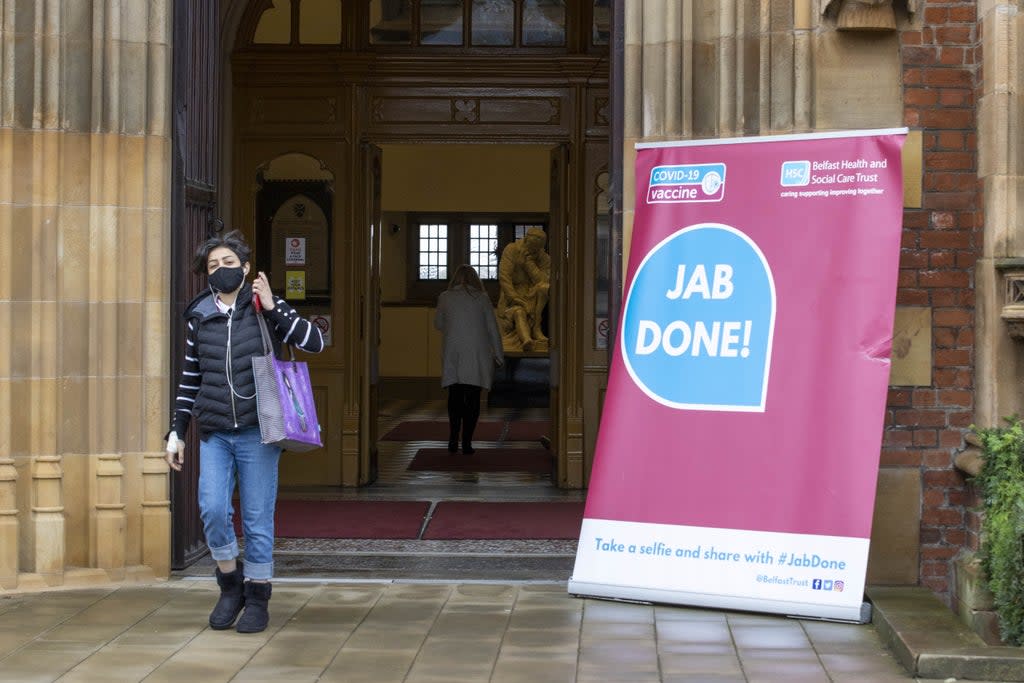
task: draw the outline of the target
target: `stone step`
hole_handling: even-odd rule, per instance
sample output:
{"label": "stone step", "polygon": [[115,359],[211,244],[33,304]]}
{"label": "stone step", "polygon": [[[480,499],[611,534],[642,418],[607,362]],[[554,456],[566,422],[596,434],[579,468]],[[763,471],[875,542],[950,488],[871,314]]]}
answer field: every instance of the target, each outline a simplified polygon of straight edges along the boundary
{"label": "stone step", "polygon": [[867,589],[867,596],[873,606],[873,623],[877,631],[909,673],[917,677],[932,679],[957,679],[991,681],[1024,681],[1024,648],[988,645],[972,631],[931,591],[922,587],[890,587],[872,586]]}

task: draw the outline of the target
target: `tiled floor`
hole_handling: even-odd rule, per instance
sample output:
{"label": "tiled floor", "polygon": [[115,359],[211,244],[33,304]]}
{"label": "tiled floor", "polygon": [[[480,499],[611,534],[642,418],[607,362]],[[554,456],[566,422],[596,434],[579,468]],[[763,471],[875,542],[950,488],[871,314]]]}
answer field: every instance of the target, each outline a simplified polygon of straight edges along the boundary
{"label": "tiled floor", "polygon": [[[378,445],[379,453],[379,478],[373,485],[360,490],[366,496],[394,495],[398,494],[424,496],[434,491],[445,498],[503,500],[535,499],[540,500],[582,500],[582,492],[561,491],[551,481],[549,476],[526,472],[491,472],[469,473],[420,471],[411,471],[406,468],[419,448],[444,447],[445,441],[412,441],[408,442],[380,441]],[[401,422],[420,420],[447,420],[446,406],[444,400],[424,402],[393,400],[382,405],[380,411],[379,434],[383,434]],[[479,420],[515,421],[548,420],[548,408],[497,408],[484,406]],[[501,440],[492,442],[475,440],[474,445],[479,448],[492,447],[541,447],[539,443]]]}
{"label": "tiled floor", "polygon": [[205,628],[206,617],[216,597],[213,581],[185,579],[150,585],[0,596],[0,681],[9,682],[242,682],[449,683],[490,681],[495,683],[729,681],[843,681],[873,683],[910,680],[870,627],[768,616],[582,599],[567,595],[564,584],[474,583],[276,583],[271,604],[271,624],[266,632],[250,636]]}
{"label": "tiled floor", "polygon": [[[469,473],[425,471],[411,471],[407,468],[418,449],[445,447],[446,441],[378,441],[379,472],[377,480],[371,485],[358,488],[314,487],[282,488],[281,497],[326,498],[342,500],[384,499],[391,500],[484,500],[503,501],[526,500],[555,500],[578,501],[585,499],[585,491],[563,491],[552,483],[549,476],[526,472],[491,472]],[[409,420],[448,420],[444,400],[429,401],[391,400],[380,407],[378,434],[383,435],[401,422]],[[548,420],[549,411],[545,408],[497,408],[484,406],[479,420]],[[541,448],[539,442],[473,440],[476,447]]]}

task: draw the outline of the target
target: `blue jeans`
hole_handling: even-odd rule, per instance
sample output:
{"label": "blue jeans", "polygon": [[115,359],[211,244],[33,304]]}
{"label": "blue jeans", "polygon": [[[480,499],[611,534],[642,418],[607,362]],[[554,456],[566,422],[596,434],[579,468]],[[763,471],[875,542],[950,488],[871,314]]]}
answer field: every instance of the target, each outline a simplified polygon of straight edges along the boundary
{"label": "blue jeans", "polygon": [[236,559],[239,550],[232,520],[233,514],[232,497],[237,475],[243,531],[246,543],[244,574],[247,579],[268,580],[273,576],[274,517],[278,480],[279,447],[262,444],[258,426],[231,432],[216,432],[200,443],[200,468],[198,501],[207,544],[214,559],[220,561]]}

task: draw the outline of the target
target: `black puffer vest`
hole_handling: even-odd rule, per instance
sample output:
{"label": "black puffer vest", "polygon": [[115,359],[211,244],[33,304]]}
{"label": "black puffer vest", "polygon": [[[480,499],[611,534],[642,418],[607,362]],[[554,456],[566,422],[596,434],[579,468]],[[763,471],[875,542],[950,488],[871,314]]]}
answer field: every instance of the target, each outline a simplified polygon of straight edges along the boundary
{"label": "black puffer vest", "polygon": [[[189,306],[184,318],[193,320],[195,324],[194,348],[202,377],[201,384],[192,411],[192,418],[199,426],[201,439],[205,439],[213,432],[241,429],[259,425],[251,360],[254,355],[264,355],[264,350],[256,313],[253,307],[251,286],[246,284],[239,292],[230,317],[218,309],[212,294],[208,292],[197,297]],[[280,345],[275,324],[268,322],[274,353],[279,355]],[[230,355],[230,372],[227,362]]]}

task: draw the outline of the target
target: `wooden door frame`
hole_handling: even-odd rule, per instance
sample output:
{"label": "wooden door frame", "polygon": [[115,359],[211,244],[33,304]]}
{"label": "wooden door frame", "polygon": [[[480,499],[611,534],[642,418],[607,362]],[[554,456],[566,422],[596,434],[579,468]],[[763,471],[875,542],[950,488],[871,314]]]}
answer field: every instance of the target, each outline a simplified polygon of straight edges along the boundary
{"label": "wooden door frame", "polygon": [[[575,54],[563,57],[510,56],[499,61],[443,55],[326,52],[289,54],[250,47],[232,54],[232,213],[235,226],[248,227],[250,183],[246,180],[254,147],[277,144],[324,159],[308,146],[331,145],[345,164],[339,171],[334,220],[339,232],[333,260],[337,295],[333,308],[336,345],[345,345],[333,352],[340,378],[339,394],[331,393],[331,419],[325,427],[335,433],[343,486],[370,484],[372,472],[370,435],[362,427],[362,383],[359,376],[367,350],[353,325],[364,318],[358,295],[367,277],[365,238],[355,227],[363,198],[360,145],[367,144],[509,144],[565,146],[570,154],[567,194],[568,230],[560,243],[548,245],[553,258],[568,255],[565,310],[589,320],[592,313],[583,310],[583,279],[589,271],[582,245],[588,233],[581,201],[586,195],[583,160],[588,141],[608,138],[607,81],[599,67],[607,58]],[[551,418],[559,420],[560,434],[574,434],[569,456],[563,438],[557,444],[559,487],[584,488],[587,467],[577,462],[590,456],[598,416],[582,404],[584,366],[592,375],[601,369],[583,355],[590,327],[573,320],[570,336],[562,340],[558,384],[574,400],[573,406],[562,402]],[[584,410],[589,427],[583,435]],[[576,421],[570,429],[566,415]]]}
{"label": "wooden door frame", "polygon": [[[172,44],[172,74],[171,160],[170,253],[169,360],[168,405],[174,409],[185,349],[183,314],[188,303],[205,285],[205,275],[197,275],[191,271],[192,256],[197,244],[224,226],[218,215],[218,176],[220,168],[220,118],[222,63],[218,58],[220,44],[214,19],[216,7],[198,0],[176,2],[173,11]],[[198,507],[198,429],[193,425],[187,434],[180,435],[186,442],[190,463],[180,472],[171,472],[169,493],[171,509],[171,569],[184,569],[208,553]]]}
{"label": "wooden door frame", "polygon": [[[529,136],[484,138],[455,133],[425,137],[421,135],[393,134],[383,136],[357,135],[367,146],[432,144],[437,145],[477,145],[481,144],[549,146],[553,154],[558,147],[565,150],[564,159],[568,167],[564,172],[563,198],[565,225],[554,226],[549,220],[547,249],[552,260],[559,259],[560,283],[552,287],[551,298],[559,300],[549,301],[548,310],[564,315],[565,310],[579,310],[583,297],[571,287],[571,276],[583,267],[577,261],[583,257],[583,249],[571,250],[568,245],[581,233],[581,214],[571,210],[574,199],[574,171],[578,173],[584,169],[573,161],[579,158],[579,151],[574,148],[574,135],[537,137]],[[556,472],[554,483],[562,488],[580,488],[583,464],[576,475],[570,476],[568,458],[570,448],[577,458],[582,458],[582,428],[583,404],[581,395],[582,357],[578,345],[574,347],[568,332],[571,326],[562,321],[555,324],[562,334],[558,361],[553,369],[553,386],[559,387],[559,400],[552,402],[549,409],[553,432],[558,437],[551,443],[556,455]],[[360,479],[363,484],[374,467],[370,455],[376,444],[360,449]],[[364,338],[361,351],[364,358],[370,353],[371,340]],[[365,272],[353,275],[356,280],[367,277]],[[571,390],[561,394],[562,386]],[[575,295],[576,305],[569,305]],[[380,301],[376,313],[380,316]],[[549,206],[549,217],[554,208]]]}

